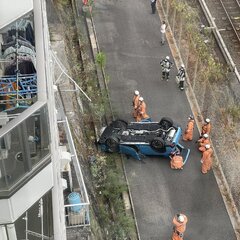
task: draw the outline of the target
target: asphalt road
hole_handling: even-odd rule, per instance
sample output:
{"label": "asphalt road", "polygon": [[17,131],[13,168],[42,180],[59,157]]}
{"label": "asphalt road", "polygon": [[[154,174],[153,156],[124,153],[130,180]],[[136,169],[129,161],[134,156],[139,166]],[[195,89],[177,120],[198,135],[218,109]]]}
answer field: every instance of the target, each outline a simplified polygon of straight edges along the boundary
{"label": "asphalt road", "polygon": [[[184,92],[179,91],[175,81],[176,67],[171,73],[170,82],[160,80],[161,72],[159,61],[167,55],[171,56],[170,50],[167,44],[163,46],[160,45],[160,20],[158,14],[151,15],[150,1],[136,0],[97,0],[95,6],[94,16],[97,35],[101,50],[106,54],[107,58],[106,72],[110,77],[109,89],[115,116],[132,122],[131,113],[131,106],[134,89],[139,90],[146,102],[148,109],[148,113],[154,121],[158,121],[165,116],[170,117],[184,128],[187,122],[187,117],[192,112]],[[236,238],[213,174],[202,175],[200,171],[201,167],[200,161],[201,155],[197,150],[195,141],[199,136],[196,128],[194,134],[195,139],[190,143],[181,143],[192,148],[188,163],[182,171],[171,170],[169,166],[169,159],[159,158],[147,158],[140,162],[131,158],[124,161],[135,210],[141,240],[169,240],[172,232],[172,219],[175,213],[181,212],[187,215],[189,219],[184,240],[232,240]]]}

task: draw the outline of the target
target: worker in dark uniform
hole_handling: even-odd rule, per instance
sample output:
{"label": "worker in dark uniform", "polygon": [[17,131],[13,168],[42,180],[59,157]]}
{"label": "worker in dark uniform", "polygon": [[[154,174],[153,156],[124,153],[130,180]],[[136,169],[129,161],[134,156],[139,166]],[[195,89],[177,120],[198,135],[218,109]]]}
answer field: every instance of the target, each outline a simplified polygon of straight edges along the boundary
{"label": "worker in dark uniform", "polygon": [[169,79],[169,75],[171,67],[172,69],[173,64],[170,60],[169,56],[166,56],[165,59],[161,60],[160,63],[160,64],[162,68],[162,80],[166,80],[167,82]]}
{"label": "worker in dark uniform", "polygon": [[152,12],[152,14],[155,14],[156,8],[156,0],[150,0],[151,4]]}
{"label": "worker in dark uniform", "polygon": [[179,89],[183,91],[184,89],[184,84],[186,75],[185,70],[185,66],[182,64],[178,71],[177,76],[176,76],[178,80],[179,85]]}

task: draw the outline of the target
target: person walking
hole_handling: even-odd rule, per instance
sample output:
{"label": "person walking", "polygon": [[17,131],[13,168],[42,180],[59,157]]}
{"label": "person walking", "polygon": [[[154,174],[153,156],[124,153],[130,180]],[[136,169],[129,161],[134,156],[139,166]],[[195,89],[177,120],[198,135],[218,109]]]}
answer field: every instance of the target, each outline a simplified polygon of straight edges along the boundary
{"label": "person walking", "polygon": [[135,89],[132,103],[133,107],[133,111],[132,114],[136,122],[137,115],[137,111],[139,103],[140,94],[138,90],[136,90]]}
{"label": "person walking", "polygon": [[136,121],[139,122],[143,120],[148,119],[150,118],[148,114],[146,112],[146,108],[147,108],[145,103],[143,97],[140,97],[139,100],[139,104],[137,110],[137,116]]}
{"label": "person walking", "polygon": [[203,134],[208,134],[209,135],[211,130],[211,126],[210,119],[208,118],[206,118],[204,123],[202,127],[201,136],[203,136]]}
{"label": "person walking", "polygon": [[170,163],[171,170],[172,169],[181,169],[182,171],[183,167],[183,157],[181,155],[179,150],[178,150],[174,152],[169,156],[171,160]]}
{"label": "person walking", "polygon": [[170,60],[170,57],[168,56],[166,56],[164,60],[163,58],[160,62],[160,64],[162,68],[162,80],[164,80],[168,81],[169,79],[170,69],[172,68],[173,64]]}
{"label": "person walking", "polygon": [[156,0],[150,0],[151,4],[152,12],[152,14],[155,14],[156,10]]}
{"label": "person walking", "polygon": [[165,21],[163,21],[160,28],[161,36],[161,44],[164,45],[165,41],[166,30],[167,26]]}
{"label": "person walking", "polygon": [[193,138],[194,122],[195,123],[193,116],[190,115],[188,118],[188,123],[183,135],[183,140],[186,141],[191,141]]}
{"label": "person walking", "polygon": [[179,88],[182,92],[184,89],[184,84],[186,75],[185,70],[185,66],[182,64],[178,71],[177,76],[176,76],[178,80],[179,86]]}
{"label": "person walking", "polygon": [[205,145],[206,146],[208,144],[210,144],[209,135],[207,134],[203,134],[202,138],[201,138],[197,141],[199,144],[199,151],[203,152],[206,151]]}
{"label": "person walking", "polygon": [[176,214],[173,219],[173,229],[172,240],[183,240],[184,234],[184,233],[186,230],[186,225],[188,221],[188,219],[185,214],[180,213],[178,214]]}
{"label": "person walking", "polygon": [[202,162],[201,171],[204,175],[205,174],[211,169],[212,165],[212,157],[213,151],[210,145],[211,144],[206,144],[208,145],[205,145],[206,150],[202,153],[201,164]]}

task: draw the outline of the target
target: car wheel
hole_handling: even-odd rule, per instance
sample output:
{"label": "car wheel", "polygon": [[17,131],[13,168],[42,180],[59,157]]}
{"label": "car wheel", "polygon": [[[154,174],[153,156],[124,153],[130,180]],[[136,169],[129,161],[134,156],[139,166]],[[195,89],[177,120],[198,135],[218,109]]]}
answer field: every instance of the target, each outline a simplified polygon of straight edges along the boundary
{"label": "car wheel", "polygon": [[119,119],[112,122],[112,127],[117,128],[126,129],[128,124],[126,121]]}
{"label": "car wheel", "polygon": [[154,138],[151,142],[150,145],[154,150],[160,151],[165,148],[165,143],[163,139],[159,137]]}
{"label": "car wheel", "polygon": [[164,130],[166,130],[173,126],[173,120],[171,118],[163,117],[160,121],[159,123]]}
{"label": "car wheel", "polygon": [[112,136],[108,138],[107,138],[105,142],[106,145],[109,151],[114,152],[118,152],[119,150],[119,139],[116,137]]}

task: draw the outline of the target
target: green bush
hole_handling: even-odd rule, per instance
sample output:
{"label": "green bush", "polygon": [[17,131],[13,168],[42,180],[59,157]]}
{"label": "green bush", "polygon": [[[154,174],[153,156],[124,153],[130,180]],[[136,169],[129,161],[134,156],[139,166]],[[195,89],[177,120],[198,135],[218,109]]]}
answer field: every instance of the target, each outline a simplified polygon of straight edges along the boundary
{"label": "green bush", "polygon": [[[199,27],[200,23],[200,18],[198,13],[195,9],[188,5],[189,4],[185,1],[171,0],[171,5],[181,17],[184,23],[186,35],[188,36],[189,44],[197,54],[197,57],[204,66],[204,70],[200,74],[204,78],[211,80],[220,80],[225,79],[226,72],[222,65],[211,53],[212,43],[205,44],[205,39],[206,33],[202,34]],[[209,28],[207,34],[210,35],[210,30]],[[210,39],[209,41],[211,41],[211,37]]]}
{"label": "green bush", "polygon": [[98,155],[93,163],[92,162],[91,170],[94,181],[94,184],[98,192],[98,195],[101,200],[99,201],[103,203],[99,205],[99,216],[101,223],[107,230],[109,239],[125,239],[130,237],[134,232],[134,222],[131,216],[126,214],[122,197],[122,193],[127,190],[127,186],[123,177],[120,171],[116,166],[115,161],[116,156],[113,153],[109,156],[102,156]]}
{"label": "green bush", "polygon": [[107,172],[105,182],[102,193],[104,197],[105,197],[111,201],[114,201],[120,198],[122,193],[127,190],[126,184],[124,184],[123,180],[118,171],[116,170],[118,169],[109,169]]}
{"label": "green bush", "polygon": [[62,5],[63,7],[69,5],[70,4],[70,0],[55,0],[56,3]]}
{"label": "green bush", "polygon": [[232,106],[230,106],[227,111],[230,116],[232,117],[233,121],[239,121],[240,119],[240,106],[234,105]]}
{"label": "green bush", "polygon": [[105,68],[106,62],[106,56],[103,52],[99,52],[96,57],[96,60],[99,66],[103,68]]}

